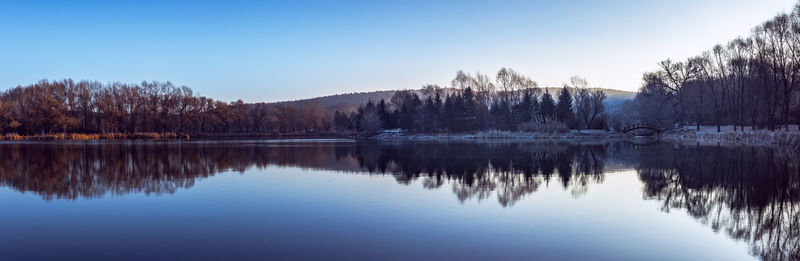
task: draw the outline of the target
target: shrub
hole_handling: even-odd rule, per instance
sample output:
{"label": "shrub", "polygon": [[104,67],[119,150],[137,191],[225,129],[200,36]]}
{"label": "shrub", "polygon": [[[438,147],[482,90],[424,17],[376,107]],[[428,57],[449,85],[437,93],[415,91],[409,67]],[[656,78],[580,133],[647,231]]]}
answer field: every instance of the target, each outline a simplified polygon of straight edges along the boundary
{"label": "shrub", "polygon": [[0,136],[0,140],[23,140],[24,138],[24,137],[15,133],[11,133],[13,134],[7,134],[3,136]]}
{"label": "shrub", "polygon": [[529,122],[519,124],[517,127],[518,130],[526,132],[551,133],[561,133],[566,132],[570,129],[565,123],[555,120],[543,118],[536,118]]}
{"label": "shrub", "polygon": [[190,135],[183,133],[140,133],[139,132],[130,134],[120,133],[87,134],[81,133],[71,133],[73,134],[61,133],[47,134],[28,136],[23,136],[16,134],[8,134],[0,136],[0,140],[101,140],[130,139],[190,139]]}

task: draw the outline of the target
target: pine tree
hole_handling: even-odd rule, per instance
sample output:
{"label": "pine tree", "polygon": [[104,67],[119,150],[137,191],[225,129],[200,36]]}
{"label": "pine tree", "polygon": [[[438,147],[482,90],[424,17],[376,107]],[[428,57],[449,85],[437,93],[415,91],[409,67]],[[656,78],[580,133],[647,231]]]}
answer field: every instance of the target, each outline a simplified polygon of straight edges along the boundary
{"label": "pine tree", "polygon": [[558,103],[556,107],[556,118],[560,121],[568,125],[568,126],[572,126],[574,117],[574,113],[572,109],[572,97],[570,91],[565,85],[560,92],[558,98]]}
{"label": "pine tree", "polygon": [[462,96],[463,108],[460,117],[462,125],[462,130],[466,131],[470,131],[474,130],[475,124],[475,120],[477,119],[476,108],[476,104],[474,99],[474,95],[471,88],[467,87],[463,92]]}
{"label": "pine tree", "polygon": [[355,118],[355,126],[357,130],[362,131],[373,131],[378,129],[380,124],[379,122],[374,122],[372,117],[377,118],[376,107],[374,103],[370,100],[364,105],[359,108]]}
{"label": "pine tree", "polygon": [[435,129],[435,130],[440,131],[443,129],[444,122],[443,121],[443,110],[444,104],[442,99],[439,93],[436,93],[436,94],[433,100],[433,107],[431,108],[433,115],[433,125]]}
{"label": "pine tree", "polygon": [[430,132],[433,130],[434,114],[433,108],[434,106],[432,97],[428,96],[425,100],[423,107],[419,114],[421,119],[421,126],[423,131]]}
{"label": "pine tree", "polygon": [[443,128],[449,131],[454,131],[455,127],[457,107],[456,103],[457,95],[448,95],[445,100],[443,107],[442,120],[443,124]]}
{"label": "pine tree", "polygon": [[514,124],[515,125],[531,121],[533,114],[534,106],[535,102],[532,90],[528,89],[523,91],[523,95],[522,99],[519,104],[515,105],[512,110],[513,114]]}
{"label": "pine tree", "polygon": [[351,130],[352,128],[352,124],[351,120],[345,113],[341,113],[338,109],[335,113],[334,120],[334,126],[335,126],[340,129],[345,130]]}
{"label": "pine tree", "polygon": [[398,120],[399,127],[408,130],[413,130],[418,129],[419,125],[417,120],[419,119],[418,112],[417,113],[418,108],[421,104],[421,102],[416,94],[408,95],[403,97],[402,105],[399,111],[399,115]]}
{"label": "pine tree", "polygon": [[391,115],[384,99],[381,99],[377,106],[377,113],[380,119],[381,124],[381,128],[386,129],[393,129],[394,127],[393,121],[391,117]]}
{"label": "pine tree", "polygon": [[552,97],[547,90],[546,90],[543,95],[539,106],[539,114],[542,118],[547,119],[553,119],[555,115],[555,102]]}
{"label": "pine tree", "polygon": [[495,101],[493,104],[490,112],[492,116],[494,124],[493,128],[500,130],[510,130],[511,122],[511,113],[509,105],[507,101]]}

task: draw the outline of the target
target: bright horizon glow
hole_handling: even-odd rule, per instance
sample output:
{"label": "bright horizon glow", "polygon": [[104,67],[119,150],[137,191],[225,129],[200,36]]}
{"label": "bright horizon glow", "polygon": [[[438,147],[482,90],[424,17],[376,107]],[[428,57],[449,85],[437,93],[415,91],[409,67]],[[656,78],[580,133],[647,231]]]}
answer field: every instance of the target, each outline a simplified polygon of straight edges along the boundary
{"label": "bright horizon glow", "polygon": [[429,83],[447,86],[457,70],[485,73],[492,78],[501,67],[509,67],[530,77],[543,86],[560,86],[573,75],[585,76],[591,86],[632,91],[639,89],[642,72],[655,70],[659,61],[666,59],[683,60],[750,32],[752,28],[780,12],[790,11],[797,0],[620,1],[583,1],[568,2],[532,1],[397,1],[357,1],[345,3],[321,1],[271,3],[258,1],[217,2],[197,1],[163,3],[159,1],[135,1],[124,3],[97,1],[22,1],[4,4],[0,11],[0,91],[46,79],[59,80],[65,78],[136,83],[146,80],[168,81],[192,87],[198,94],[225,101],[265,102],[308,98],[342,93],[417,88]]}

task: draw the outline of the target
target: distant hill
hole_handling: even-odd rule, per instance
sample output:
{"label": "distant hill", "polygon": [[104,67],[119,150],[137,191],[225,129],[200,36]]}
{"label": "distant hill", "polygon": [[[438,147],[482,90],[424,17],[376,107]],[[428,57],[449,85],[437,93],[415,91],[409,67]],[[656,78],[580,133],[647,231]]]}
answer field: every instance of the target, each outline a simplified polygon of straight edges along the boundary
{"label": "distant hill", "polygon": [[[623,102],[634,99],[636,95],[636,92],[625,91],[613,89],[603,88],[588,88],[592,91],[596,90],[600,90],[604,91],[607,97],[605,102],[606,112],[613,112],[619,110],[622,106]],[[556,98],[562,87],[548,87],[547,89],[550,94]]]}
{"label": "distant hill", "polygon": [[269,105],[293,105],[310,104],[317,103],[328,111],[330,112],[337,111],[347,112],[354,111],[361,105],[371,100],[376,102],[382,99],[389,100],[396,91],[392,90],[387,91],[382,91],[364,92],[341,94],[298,100],[269,103]]}
{"label": "distant hill", "polygon": [[605,103],[607,112],[612,113],[622,108],[622,104],[626,101],[633,100],[636,96],[636,92],[623,91],[619,90],[607,89],[601,89],[607,94],[607,99]]}
{"label": "distant hill", "polygon": [[[603,88],[587,88],[591,91],[600,90],[604,91],[607,97],[606,104],[618,104],[623,102],[626,100],[632,100],[636,96],[636,92],[625,91],[613,89]],[[547,87],[548,92],[555,98],[561,90],[562,87]]]}
{"label": "distant hill", "polygon": [[[376,102],[382,99],[389,100],[396,91],[394,90],[381,91],[340,94],[306,99],[269,103],[269,105],[294,105],[311,104],[316,103],[330,112],[338,110],[339,111],[347,112],[356,110],[361,105],[371,100]],[[633,99],[637,93],[626,91],[602,88],[590,88],[590,90],[602,90],[606,93],[607,97],[606,103],[608,107],[615,107],[627,100]],[[546,89],[554,96],[560,91],[561,87],[550,87]]]}

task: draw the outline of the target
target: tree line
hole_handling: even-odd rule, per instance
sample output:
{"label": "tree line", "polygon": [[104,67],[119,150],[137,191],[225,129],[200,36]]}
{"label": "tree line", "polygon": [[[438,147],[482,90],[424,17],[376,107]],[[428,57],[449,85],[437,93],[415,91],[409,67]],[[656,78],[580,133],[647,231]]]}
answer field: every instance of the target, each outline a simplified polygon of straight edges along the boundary
{"label": "tree line", "polygon": [[402,129],[407,131],[432,133],[445,132],[469,132],[485,130],[524,131],[561,131],[569,129],[606,129],[605,94],[602,90],[590,91],[586,80],[578,76],[572,77],[569,84],[565,84],[554,98],[547,88],[543,92],[535,81],[509,68],[501,68],[493,81],[485,74],[479,73],[472,75],[459,70],[451,83],[451,87],[444,88],[437,85],[426,85],[419,91],[398,91],[387,101],[383,99],[376,102],[370,101],[351,113],[336,111],[333,120],[334,126],[339,129],[373,133],[382,129]]}
{"label": "tree line", "polygon": [[272,105],[264,103],[247,104],[240,100],[229,102],[218,101],[204,96],[195,95],[190,87],[177,86],[169,82],[143,82],[139,84],[110,83],[104,84],[94,81],[84,81],[76,82],[70,79],[58,81],[43,80],[34,84],[16,87],[0,93],[0,133],[16,133],[24,135],[36,135],[50,133],[124,133],[147,132],[208,133],[277,133],[308,132],[329,129],[331,125],[321,105],[312,102],[296,105]]}
{"label": "tree line", "polygon": [[725,44],[719,44],[707,51],[683,61],[666,60],[659,63],[659,69],[653,72],[648,72],[643,75],[643,85],[634,102],[627,104],[629,111],[639,115],[618,115],[618,121],[638,119],[666,125],[676,123],[696,125],[698,129],[701,124],[716,125],[719,132],[721,125],[734,125],[734,129],[743,130],[747,126],[772,130],[789,128],[789,124],[800,123],[800,44],[800,1],[791,12],[778,14],[773,18],[755,27],[748,36],[737,38]]}
{"label": "tree line", "polygon": [[388,101],[368,102],[356,110],[332,113],[315,101],[287,104],[246,103],[241,100],[225,102],[194,94],[192,88],[157,81],[128,84],[115,82],[105,84],[95,81],[76,81],[69,79],[55,81],[43,80],[33,84],[15,87],[0,93],[0,133],[14,133],[24,135],[37,135],[57,133],[108,133],[167,132],[196,134],[263,133],[309,133],[325,131],[373,131],[399,128],[415,131],[438,132],[465,132],[491,129],[502,130],[531,130],[535,128],[559,129],[576,128],[605,128],[604,92],[588,90],[585,78],[573,77],[571,86],[565,85],[555,97],[539,88],[536,82],[508,68],[502,68],[493,83],[485,74],[470,75],[459,70],[449,89],[430,84],[419,90],[397,91]]}

